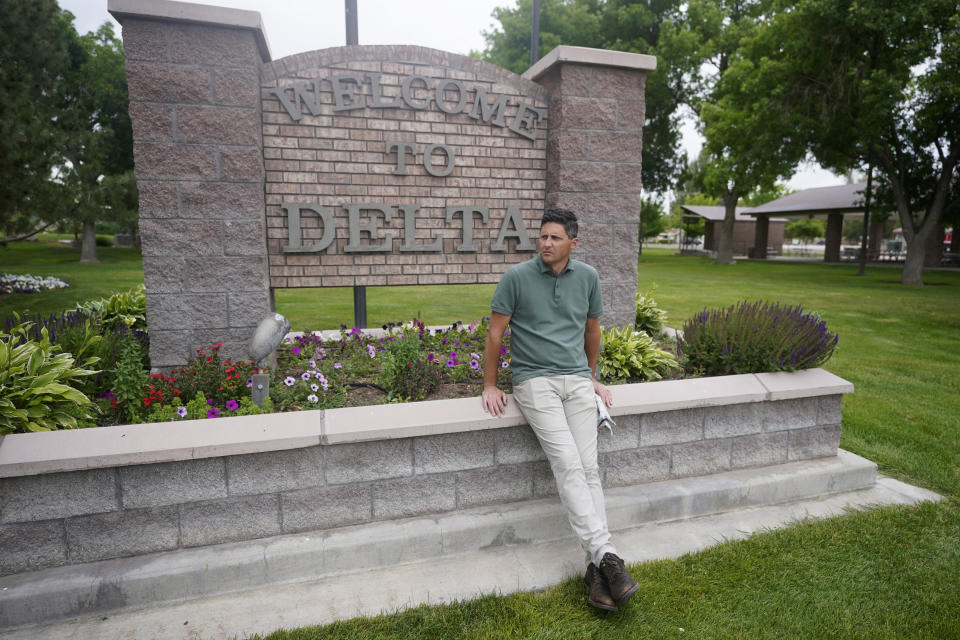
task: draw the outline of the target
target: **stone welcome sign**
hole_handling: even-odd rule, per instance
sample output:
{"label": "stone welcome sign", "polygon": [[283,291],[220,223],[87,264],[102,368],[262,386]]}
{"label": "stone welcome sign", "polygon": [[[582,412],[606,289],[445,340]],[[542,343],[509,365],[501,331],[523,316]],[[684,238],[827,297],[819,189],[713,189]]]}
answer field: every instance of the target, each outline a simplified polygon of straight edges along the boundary
{"label": "stone welcome sign", "polygon": [[241,358],[258,321],[273,310],[273,288],[494,283],[510,265],[534,256],[537,225],[545,207],[561,206],[575,210],[582,221],[577,257],[598,268],[605,302],[605,326],[632,323],[637,276],[637,245],[645,74],[656,66],[652,56],[559,46],[521,76],[475,59],[417,46],[346,46],[303,53],[272,61],[259,13],[163,0],[109,0],[108,8],[122,25],[140,203],[140,226],[153,367],[182,366],[196,348],[222,341],[226,357]]}

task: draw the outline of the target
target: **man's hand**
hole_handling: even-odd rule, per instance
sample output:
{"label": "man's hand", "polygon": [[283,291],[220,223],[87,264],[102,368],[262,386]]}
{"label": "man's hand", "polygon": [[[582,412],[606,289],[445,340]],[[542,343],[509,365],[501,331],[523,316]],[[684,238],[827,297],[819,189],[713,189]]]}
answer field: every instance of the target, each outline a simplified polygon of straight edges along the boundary
{"label": "man's hand", "polygon": [[507,398],[505,393],[500,389],[495,386],[485,386],[482,395],[482,404],[484,411],[489,413],[494,417],[498,417],[504,413],[507,403]]}
{"label": "man's hand", "polygon": [[594,378],[592,380],[595,393],[599,395],[607,407],[612,407],[613,403],[612,393],[607,387]]}

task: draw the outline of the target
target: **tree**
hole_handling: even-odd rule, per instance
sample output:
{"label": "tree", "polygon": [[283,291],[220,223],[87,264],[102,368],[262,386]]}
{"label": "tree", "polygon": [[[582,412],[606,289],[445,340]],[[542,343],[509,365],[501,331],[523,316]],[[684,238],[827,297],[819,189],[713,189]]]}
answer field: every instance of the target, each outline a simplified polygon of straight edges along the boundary
{"label": "tree", "polygon": [[58,161],[56,129],[52,124],[57,116],[56,92],[69,64],[69,51],[76,37],[69,14],[60,11],[55,0],[0,0],[0,158],[0,230],[8,234],[21,233],[37,226],[39,213],[48,209],[50,200],[54,197],[55,186],[50,183],[51,170]]}
{"label": "tree", "polygon": [[661,201],[655,198],[644,197],[641,202],[640,221],[638,228],[638,237],[641,254],[642,253],[643,239],[657,236],[665,230],[667,221]]}
{"label": "tree", "polygon": [[749,61],[743,60],[740,49],[743,42],[761,30],[770,4],[769,0],[691,0],[676,22],[665,26],[666,39],[675,49],[687,51],[696,64],[687,65],[694,70],[687,79],[686,102],[700,118],[701,130],[706,140],[703,184],[705,192],[718,198],[726,210],[719,234],[716,264],[733,263],[733,235],[736,208],[740,200],[756,190],[771,191],[777,179],[791,175],[803,152],[798,139],[774,112],[756,108],[757,97],[752,81]]}
{"label": "tree", "polygon": [[62,207],[58,217],[74,222],[82,228],[81,261],[96,261],[95,223],[102,220],[128,216],[131,208],[135,209],[135,181],[133,177],[132,129],[128,111],[128,98],[122,45],[108,22],[100,28],[77,39],[77,47],[72,50],[71,64],[57,92],[59,110],[56,123],[59,154],[63,161],[58,168],[56,180],[60,186]]}
{"label": "tree", "polygon": [[765,99],[757,101],[756,108],[782,114],[820,163],[839,172],[872,165],[877,173],[877,201],[897,212],[908,247],[901,283],[921,285],[925,251],[944,214],[960,202],[958,167],[960,147],[960,14],[956,0],[921,0],[909,3],[849,0],[800,0],[792,2],[783,1],[778,12],[747,46],[747,56],[754,64],[752,83],[763,88]]}
{"label": "tree", "polygon": [[[559,44],[593,47],[654,55],[658,57],[657,70],[646,77],[646,116],[641,179],[645,190],[663,193],[670,189],[682,166],[682,158],[678,151],[680,142],[677,89],[670,84],[670,77],[681,77],[683,73],[672,68],[674,61],[659,50],[661,26],[682,4],[681,0],[542,0],[540,8],[540,54],[545,55]],[[525,71],[529,65],[532,12],[532,0],[519,0],[516,7],[494,9],[493,16],[500,24],[492,31],[484,33],[487,45],[484,51],[470,54],[518,73]]]}
{"label": "tree", "polygon": [[805,244],[819,237],[823,237],[825,230],[824,222],[819,219],[807,218],[795,219],[785,225],[784,232],[787,237],[800,239]]}

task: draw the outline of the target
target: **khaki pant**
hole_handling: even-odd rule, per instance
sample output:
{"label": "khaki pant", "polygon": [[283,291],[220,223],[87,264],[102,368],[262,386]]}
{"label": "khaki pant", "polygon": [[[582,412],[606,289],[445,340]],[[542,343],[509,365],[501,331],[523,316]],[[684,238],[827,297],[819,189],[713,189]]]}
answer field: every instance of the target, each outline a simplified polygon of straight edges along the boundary
{"label": "khaki pant", "polygon": [[514,385],[513,396],[526,420],[535,433],[550,464],[561,500],[567,512],[571,527],[591,561],[598,566],[603,555],[608,552],[616,553],[607,526],[604,502],[597,460],[597,413],[592,382],[589,378],[573,375],[535,377]]}

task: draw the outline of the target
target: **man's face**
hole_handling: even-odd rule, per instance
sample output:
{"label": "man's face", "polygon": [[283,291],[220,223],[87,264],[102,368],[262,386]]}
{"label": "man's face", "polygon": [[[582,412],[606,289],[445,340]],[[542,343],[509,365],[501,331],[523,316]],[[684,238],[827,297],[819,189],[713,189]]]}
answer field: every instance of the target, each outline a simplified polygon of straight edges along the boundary
{"label": "man's face", "polygon": [[563,225],[553,222],[549,222],[542,225],[538,242],[538,249],[543,261],[548,267],[555,268],[565,265],[573,249],[577,246],[578,238],[569,239]]}

